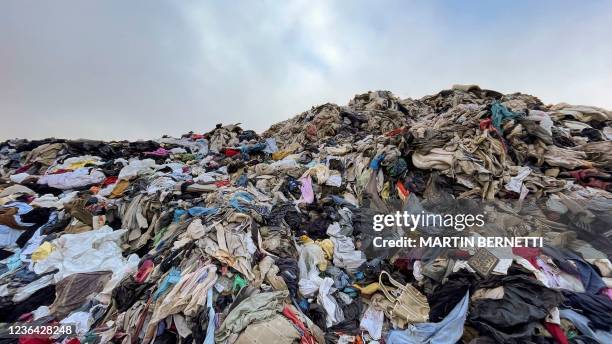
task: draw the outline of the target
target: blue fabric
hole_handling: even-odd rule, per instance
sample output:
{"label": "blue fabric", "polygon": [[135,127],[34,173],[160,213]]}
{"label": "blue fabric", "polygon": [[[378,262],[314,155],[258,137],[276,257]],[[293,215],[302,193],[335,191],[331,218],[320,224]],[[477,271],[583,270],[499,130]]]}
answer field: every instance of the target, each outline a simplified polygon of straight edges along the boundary
{"label": "blue fabric", "polygon": [[378,170],[380,167],[382,160],[384,159],[384,155],[382,154],[373,159],[370,164],[370,168],[374,170]]}
{"label": "blue fabric", "polygon": [[299,300],[298,304],[300,308],[303,312],[307,312],[309,310],[310,304],[307,299],[302,299],[300,300]]}
{"label": "blue fabric", "polygon": [[15,201],[6,204],[1,208],[17,208],[17,215],[21,215],[25,214],[29,212],[34,208],[27,203]]}
{"label": "blue fabric", "polygon": [[386,343],[389,344],[454,344],[462,338],[464,325],[466,319],[469,302],[469,292],[464,297],[443,320],[437,323],[424,323],[412,324],[405,330],[398,330],[390,331]]}
{"label": "blue fabric", "polygon": [[240,147],[241,152],[244,153],[252,153],[262,151],[265,149],[266,149],[267,145],[266,143],[256,143],[258,144],[250,145],[244,145]]}
{"label": "blue fabric", "polygon": [[153,300],[156,301],[159,297],[160,296],[166,292],[170,286],[176,284],[180,280],[181,274],[180,270],[174,267],[172,267],[170,271],[167,276],[166,276],[162,282],[159,287],[153,295]]}
{"label": "blue fabric", "polygon": [[512,119],[517,117],[522,116],[522,114],[513,112],[499,102],[495,101],[491,106],[492,118],[492,123],[494,127],[498,129],[499,133],[501,133],[501,126],[504,121]]}
{"label": "blue fabric", "polygon": [[559,313],[561,318],[567,319],[571,321],[578,330],[584,335],[592,338],[601,343],[612,343],[612,332],[608,332],[601,330],[593,330],[589,325],[590,321],[587,317],[572,310],[568,309],[560,309]]}
{"label": "blue fabric", "polygon": [[208,318],[208,323],[205,340],[204,339],[204,344],[215,344],[215,322],[216,324],[215,318],[216,314],[213,305],[213,288],[209,288],[207,294],[207,306],[209,311]]}
{"label": "blue fabric", "polygon": [[193,207],[189,209],[188,208],[188,213],[192,216],[196,217],[216,214],[218,212],[218,208],[210,207],[212,208],[200,207]]}
{"label": "blue fabric", "polygon": [[266,147],[264,150],[264,152],[269,153],[274,153],[278,151],[276,140],[273,138],[267,138],[266,141]]}
{"label": "blue fabric", "polygon": [[175,209],[173,218],[173,222],[178,223],[180,219],[186,212],[186,210],[182,209]]}
{"label": "blue fabric", "polygon": [[7,266],[9,271],[14,271],[21,266],[22,263],[20,259],[21,251],[21,249],[17,249],[14,254],[9,257],[8,258],[6,265]]}
{"label": "blue fabric", "polygon": [[600,290],[606,287],[605,283],[601,277],[591,265],[584,261],[580,259],[572,259],[576,266],[580,274],[580,277],[583,284],[587,293],[594,294],[598,294]]}
{"label": "blue fabric", "polygon": [[249,154],[252,153],[263,151],[266,149],[267,145],[266,143],[256,143],[258,144],[250,145],[244,145],[240,147],[240,150],[243,155],[244,159],[247,160],[249,159]]}
{"label": "blue fabric", "polygon": [[242,174],[238,179],[236,182],[236,185],[242,187],[247,187],[248,185],[248,178],[246,174]]}
{"label": "blue fabric", "polygon": [[245,192],[239,192],[235,194],[234,194],[232,198],[230,200],[230,204],[236,209],[243,212],[247,210],[247,208],[242,206],[250,203],[254,200],[253,196]]}

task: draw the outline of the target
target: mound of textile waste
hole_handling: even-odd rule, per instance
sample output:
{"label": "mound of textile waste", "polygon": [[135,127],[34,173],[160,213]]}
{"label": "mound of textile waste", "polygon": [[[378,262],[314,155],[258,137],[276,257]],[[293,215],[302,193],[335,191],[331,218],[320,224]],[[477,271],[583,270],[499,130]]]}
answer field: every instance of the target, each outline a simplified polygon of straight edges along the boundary
{"label": "mound of textile waste", "polygon": [[[320,343],[612,343],[612,112],[593,106],[545,105],[536,97],[518,93],[506,95],[472,85],[455,85],[452,89],[419,99],[400,99],[385,90],[356,95],[345,107],[327,103],[310,109],[259,134],[236,125],[197,125],[208,129],[201,133],[136,142],[50,139],[32,141],[16,139],[0,143],[0,332],[6,333],[6,324],[72,324],[76,333],[0,338],[0,343]],[[460,203],[487,211],[486,226],[468,226],[460,232],[464,236],[543,237],[544,247],[509,247],[490,249],[428,247],[376,250],[372,220],[376,214],[392,214],[398,211],[422,212]],[[423,228],[409,233],[393,226],[385,230],[385,236],[442,235],[437,229]]]}

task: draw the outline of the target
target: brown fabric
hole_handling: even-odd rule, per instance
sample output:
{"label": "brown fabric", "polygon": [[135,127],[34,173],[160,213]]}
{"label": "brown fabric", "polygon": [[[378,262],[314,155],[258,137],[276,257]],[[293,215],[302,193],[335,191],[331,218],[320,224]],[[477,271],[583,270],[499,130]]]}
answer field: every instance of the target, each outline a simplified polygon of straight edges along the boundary
{"label": "brown fabric", "polygon": [[4,209],[0,209],[0,224],[3,225],[7,226],[14,229],[23,230],[28,229],[28,227],[25,227],[18,225],[14,217],[17,213],[18,209],[16,208],[6,208]]}
{"label": "brown fabric", "polygon": [[58,153],[64,148],[64,144],[60,143],[54,143],[52,144],[44,144],[35,148],[30,152],[26,158],[26,163],[33,163],[37,162],[41,164],[41,170],[50,166],[54,162],[57,157]]}
{"label": "brown fabric", "polygon": [[60,319],[64,318],[72,311],[82,306],[87,300],[90,295],[99,293],[112,276],[112,272],[108,271],[73,274],[65,278],[56,284],[56,297],[54,302],[50,307],[51,314]]}
{"label": "brown fabric", "polygon": [[85,232],[90,231],[94,228],[82,222],[77,219],[72,219],[72,220],[64,230],[63,232],[66,234],[76,234]]}
{"label": "brown fabric", "polygon": [[70,213],[73,217],[77,219],[81,222],[89,226],[93,226],[93,214],[88,210],[85,207],[87,200],[82,198],[79,198],[66,205],[65,207]]}

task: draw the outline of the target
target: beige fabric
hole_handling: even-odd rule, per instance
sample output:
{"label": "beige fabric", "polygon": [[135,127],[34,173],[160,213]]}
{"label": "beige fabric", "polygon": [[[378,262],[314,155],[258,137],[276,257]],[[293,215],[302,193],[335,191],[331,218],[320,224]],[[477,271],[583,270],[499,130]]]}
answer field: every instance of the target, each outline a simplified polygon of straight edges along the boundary
{"label": "beige fabric", "polygon": [[234,344],[283,344],[298,343],[300,338],[300,334],[298,331],[288,319],[281,315],[277,314],[266,320],[249,325],[240,335]]}

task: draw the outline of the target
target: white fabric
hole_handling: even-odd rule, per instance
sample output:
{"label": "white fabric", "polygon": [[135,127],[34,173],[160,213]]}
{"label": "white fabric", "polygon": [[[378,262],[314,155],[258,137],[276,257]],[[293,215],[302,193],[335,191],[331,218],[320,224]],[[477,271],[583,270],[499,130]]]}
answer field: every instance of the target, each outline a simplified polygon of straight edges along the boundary
{"label": "white fabric", "polygon": [[105,175],[100,171],[84,167],[75,170],[75,171],[58,174],[45,175],[39,178],[37,182],[39,184],[43,184],[63,190],[73,189],[99,183],[105,179]]}
{"label": "white fabric", "polygon": [[137,159],[131,159],[128,165],[123,167],[119,173],[118,178],[120,181],[121,179],[130,180],[135,178],[139,175],[148,173],[152,173],[156,165],[155,161],[152,159],[145,159],[141,160]]}
{"label": "white fabric", "polygon": [[517,175],[511,178],[509,182],[505,185],[505,189],[511,191],[518,193],[521,193],[522,188],[524,179],[531,173],[531,169],[528,167],[521,167]]}
{"label": "white fabric", "polygon": [[99,271],[113,271],[113,277],[117,274],[122,273],[128,262],[122,255],[122,251],[119,245],[126,230],[120,230],[114,231],[110,226],[105,226],[100,229],[82,233],[74,234],[65,234],[51,242],[57,248],[50,253],[48,257],[40,262],[34,263],[34,272],[41,274],[56,269],[60,269],[54,276],[56,282],[60,281],[67,276],[75,273],[79,273]]}
{"label": "white fabric", "polygon": [[341,233],[341,228],[339,223],[335,222],[329,226],[326,233],[330,236],[330,240],[334,243],[334,247],[333,262],[336,267],[347,269],[349,271],[353,271],[360,267],[366,260],[365,256],[360,250],[356,250],[354,244],[353,239],[342,234]]}
{"label": "white fabric", "polygon": [[60,323],[65,324],[76,324],[76,332],[79,336],[83,336],[89,331],[90,327],[93,322],[92,318],[88,312],[79,311],[72,313],[68,316],[60,321]]}
{"label": "white fabric", "polygon": [[46,194],[44,195],[39,197],[33,200],[30,204],[30,205],[40,207],[52,208],[63,209],[63,204],[58,197],[53,196],[55,195],[50,194]]}
{"label": "white fabric", "polygon": [[321,305],[325,310],[327,314],[326,319],[326,324],[328,328],[344,320],[344,315],[342,310],[337,303],[334,297],[331,295],[335,290],[332,286],[334,283],[333,279],[326,277],[322,281],[319,287],[319,293],[317,297],[317,303]]}
{"label": "white fabric", "polygon": [[370,305],[365,312],[360,322],[360,328],[366,330],[370,335],[373,339],[377,340],[381,338],[384,319],[384,312],[375,308],[371,305]]}

